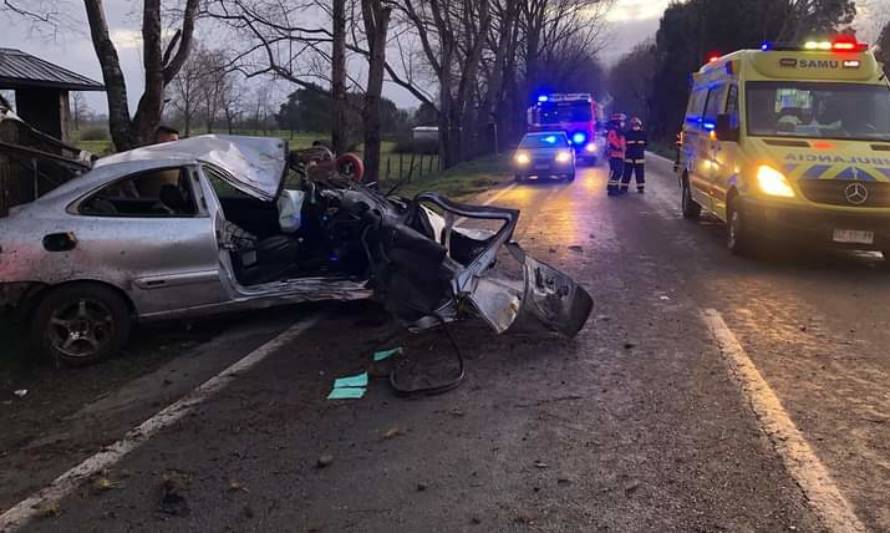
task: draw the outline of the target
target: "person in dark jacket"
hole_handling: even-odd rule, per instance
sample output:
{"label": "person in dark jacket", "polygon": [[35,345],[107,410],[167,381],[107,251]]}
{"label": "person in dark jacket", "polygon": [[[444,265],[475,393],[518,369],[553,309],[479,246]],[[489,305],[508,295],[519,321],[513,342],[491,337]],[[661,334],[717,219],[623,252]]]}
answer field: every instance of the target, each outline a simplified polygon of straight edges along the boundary
{"label": "person in dark jacket", "polygon": [[614,195],[618,194],[624,168],[625,152],[624,115],[620,114],[614,114],[609,122],[607,132],[607,151],[610,163],[610,174],[607,189],[608,195]]}
{"label": "person in dark jacket", "polygon": [[620,192],[623,194],[628,191],[631,175],[634,174],[638,193],[643,194],[645,187],[645,152],[648,142],[646,133],[642,127],[642,122],[638,117],[633,117],[630,121],[630,129],[625,133],[626,145],[623,174]]}

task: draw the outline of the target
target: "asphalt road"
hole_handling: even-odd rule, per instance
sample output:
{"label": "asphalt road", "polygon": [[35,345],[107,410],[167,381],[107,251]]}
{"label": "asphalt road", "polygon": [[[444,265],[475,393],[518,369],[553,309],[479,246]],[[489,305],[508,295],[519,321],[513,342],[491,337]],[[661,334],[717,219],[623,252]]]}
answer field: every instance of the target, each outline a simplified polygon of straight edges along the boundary
{"label": "asphalt road", "polygon": [[[498,337],[476,322],[459,325],[453,331],[467,358],[467,378],[459,388],[441,396],[419,399],[396,398],[385,379],[372,378],[364,399],[350,401],[326,401],[333,379],[369,369],[369,355],[393,332],[376,307],[364,305],[330,308],[319,323],[287,341],[270,346],[256,365],[228,376],[229,384],[53,505],[45,505],[25,531],[755,531],[890,530],[890,330],[885,326],[890,277],[878,256],[768,249],[755,258],[737,259],[724,250],[722,227],[706,220],[693,223],[679,217],[679,191],[666,161],[650,157],[647,195],[606,198],[603,169],[585,169],[573,184],[529,183],[493,192],[484,199],[523,210],[518,237],[530,253],[569,272],[595,296],[595,317],[575,339],[566,340],[526,326]],[[7,508],[63,471],[57,453],[51,462],[39,455],[16,461],[0,494]],[[444,335],[399,336],[416,375],[448,376],[453,354]],[[230,363],[283,328],[258,326],[250,341],[231,339],[216,345]],[[122,426],[104,433],[107,444],[120,437]],[[65,469],[90,455],[80,448]],[[745,375],[732,359],[753,363]],[[762,382],[744,381],[754,373]]]}

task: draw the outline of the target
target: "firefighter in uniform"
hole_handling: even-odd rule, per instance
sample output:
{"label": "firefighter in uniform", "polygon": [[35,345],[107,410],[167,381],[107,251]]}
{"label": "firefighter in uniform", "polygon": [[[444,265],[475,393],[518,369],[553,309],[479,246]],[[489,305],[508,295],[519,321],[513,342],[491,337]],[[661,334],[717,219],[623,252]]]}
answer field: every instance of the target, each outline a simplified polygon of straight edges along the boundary
{"label": "firefighter in uniform", "polygon": [[607,147],[610,164],[610,175],[607,190],[609,195],[614,195],[619,193],[619,189],[624,170],[625,148],[624,122],[625,116],[622,114],[613,114],[608,127],[607,136]]}
{"label": "firefighter in uniform", "polygon": [[623,174],[620,193],[627,193],[632,173],[634,174],[638,193],[643,194],[645,186],[645,152],[647,145],[647,136],[642,127],[642,122],[638,117],[633,117],[630,121],[630,129],[625,133],[626,145]]}

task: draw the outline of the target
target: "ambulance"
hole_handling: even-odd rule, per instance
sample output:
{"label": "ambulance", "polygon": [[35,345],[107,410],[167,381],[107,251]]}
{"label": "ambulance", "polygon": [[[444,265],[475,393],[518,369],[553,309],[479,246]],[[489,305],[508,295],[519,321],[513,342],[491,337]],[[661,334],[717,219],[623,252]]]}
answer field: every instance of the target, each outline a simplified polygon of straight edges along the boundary
{"label": "ambulance", "polygon": [[833,39],[809,41],[798,47],[765,45],[759,50],[744,50],[711,59],[692,78],[692,89],[679,139],[676,169],[680,178],[682,215],[693,220],[705,210],[726,223],[727,246],[734,254],[749,252],[765,240],[780,240],[809,245],[883,251],[886,260],[890,261],[890,89],[881,66],[867,45],[858,42],[850,35]]}

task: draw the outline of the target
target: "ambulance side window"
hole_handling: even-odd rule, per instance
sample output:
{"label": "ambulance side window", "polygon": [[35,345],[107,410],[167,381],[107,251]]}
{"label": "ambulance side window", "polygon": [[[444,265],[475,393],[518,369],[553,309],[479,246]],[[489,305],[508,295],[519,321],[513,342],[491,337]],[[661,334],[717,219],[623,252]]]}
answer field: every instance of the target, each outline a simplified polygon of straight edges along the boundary
{"label": "ambulance side window", "polygon": [[738,85],[729,85],[725,114],[730,115],[731,124],[733,128],[740,128],[738,105]]}
{"label": "ambulance side window", "polygon": [[711,88],[708,94],[707,105],[706,103],[704,117],[706,122],[713,124],[715,123],[717,115],[721,113],[722,111],[725,100],[724,96],[725,92],[725,85],[719,85]]}
{"label": "ambulance side window", "polygon": [[690,97],[686,114],[687,122],[697,122],[703,115],[705,101],[707,96],[708,92],[706,87],[696,87]]}

